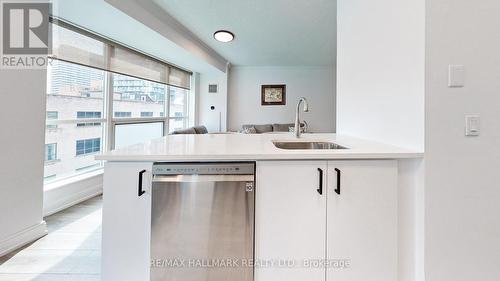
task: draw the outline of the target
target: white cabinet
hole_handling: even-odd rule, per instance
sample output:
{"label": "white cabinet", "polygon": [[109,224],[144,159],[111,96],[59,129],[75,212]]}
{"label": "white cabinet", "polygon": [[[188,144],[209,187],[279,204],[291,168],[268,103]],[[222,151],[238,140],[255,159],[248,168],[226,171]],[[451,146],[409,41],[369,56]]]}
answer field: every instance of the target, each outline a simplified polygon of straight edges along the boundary
{"label": "white cabinet", "polygon": [[[301,264],[305,260],[324,260],[326,245],[326,190],[320,195],[318,191],[319,186],[322,180],[325,190],[327,161],[289,161],[285,162],[273,161],[257,162],[256,170],[255,247],[255,261],[262,264],[255,267],[255,281],[319,281],[324,280],[325,276],[324,268],[306,268]],[[283,262],[294,261],[293,265]],[[319,168],[324,172],[321,178]],[[267,264],[272,262],[276,264]]]}
{"label": "white cabinet", "polygon": [[[315,160],[311,161],[259,161],[256,166],[255,205],[255,281],[397,281],[397,162],[389,160],[375,160],[327,161]],[[149,281],[150,273],[151,197],[151,175],[152,163],[125,163],[109,162],[105,165],[104,188],[102,259],[102,281]],[[335,260],[347,261],[348,267],[339,267]],[[139,196],[139,178],[146,193]],[[337,179],[340,175],[340,191]]]}
{"label": "white cabinet", "polygon": [[[327,257],[329,261],[348,261],[348,267],[342,267],[342,262],[329,264],[327,271],[327,281],[357,281],[361,280],[380,281],[397,281],[397,247],[398,243],[397,230],[397,162],[388,160],[378,161],[332,161],[328,162],[327,225]],[[336,181],[339,176],[340,184]],[[336,191],[340,191],[338,195]]]}
{"label": "white cabinet", "polygon": [[[287,161],[283,162],[265,161],[257,163],[255,249],[255,261],[295,260],[293,269],[285,265],[263,264],[255,268],[255,281],[276,281],[280,280],[295,281],[397,281],[397,162],[390,160],[317,161]],[[320,174],[323,170],[323,192],[319,195]],[[304,262],[326,261],[320,265],[304,266]]]}
{"label": "white cabinet", "polygon": [[[151,186],[151,173],[152,163],[123,163],[109,162],[105,164],[104,175],[103,214],[102,237],[102,281],[142,281],[149,280],[150,252],[151,198],[150,194]],[[142,181],[142,187],[146,192],[139,197],[139,179],[141,175]]]}

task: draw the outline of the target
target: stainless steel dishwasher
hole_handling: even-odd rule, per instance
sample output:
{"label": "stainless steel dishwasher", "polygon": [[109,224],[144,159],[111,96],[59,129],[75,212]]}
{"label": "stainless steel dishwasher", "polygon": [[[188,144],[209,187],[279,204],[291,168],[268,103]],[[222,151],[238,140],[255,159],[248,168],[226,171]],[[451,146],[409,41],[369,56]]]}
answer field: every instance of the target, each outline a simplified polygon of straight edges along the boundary
{"label": "stainless steel dishwasher", "polygon": [[251,281],[254,277],[253,259],[254,255],[254,203],[255,163],[157,163],[153,164],[151,252],[151,281]]}

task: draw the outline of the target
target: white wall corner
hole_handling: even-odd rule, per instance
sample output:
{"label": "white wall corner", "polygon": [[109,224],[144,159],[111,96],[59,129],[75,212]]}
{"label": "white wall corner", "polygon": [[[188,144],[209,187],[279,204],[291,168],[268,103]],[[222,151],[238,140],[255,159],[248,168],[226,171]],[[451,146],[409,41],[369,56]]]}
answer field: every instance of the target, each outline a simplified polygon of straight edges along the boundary
{"label": "white wall corner", "polygon": [[196,126],[200,125],[200,119],[199,115],[200,107],[200,73],[196,72],[192,74],[192,91],[193,95],[190,96],[194,106],[190,106],[191,111],[190,114],[194,117],[189,119],[192,119],[194,124],[192,124]]}
{"label": "white wall corner", "polygon": [[0,257],[5,255],[32,242],[44,236],[48,233],[46,223],[45,221],[41,221],[41,222],[37,224],[24,229],[8,237],[0,242]]}
{"label": "white wall corner", "polygon": [[398,215],[398,257],[398,281],[425,281],[424,270],[424,206],[424,181],[425,171],[424,166],[425,164],[423,159],[404,159],[398,161]]}

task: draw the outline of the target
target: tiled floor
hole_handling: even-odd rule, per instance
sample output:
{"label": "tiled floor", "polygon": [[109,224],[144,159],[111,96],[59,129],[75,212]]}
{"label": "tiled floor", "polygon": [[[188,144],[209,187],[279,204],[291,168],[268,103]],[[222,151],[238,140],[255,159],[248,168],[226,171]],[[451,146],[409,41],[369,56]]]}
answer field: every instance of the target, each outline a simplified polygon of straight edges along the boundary
{"label": "tiled floor", "polygon": [[4,257],[0,257],[0,281],[100,281],[101,220],[102,212],[102,197],[95,197],[61,212],[45,218],[50,234],[19,250]]}

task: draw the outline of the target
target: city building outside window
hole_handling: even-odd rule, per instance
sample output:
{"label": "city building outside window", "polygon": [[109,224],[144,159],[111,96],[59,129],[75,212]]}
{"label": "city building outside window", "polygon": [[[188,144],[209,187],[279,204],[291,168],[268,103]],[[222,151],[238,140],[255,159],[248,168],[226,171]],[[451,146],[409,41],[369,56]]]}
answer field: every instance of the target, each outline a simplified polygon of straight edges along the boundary
{"label": "city building outside window", "polygon": [[[78,111],[77,114],[77,119],[94,119],[92,118],[100,119],[102,114],[100,113],[102,112],[92,112]],[[102,124],[98,122],[87,122],[85,123],[77,123],[78,128],[79,127],[90,126],[99,126]]]}
{"label": "city building outside window", "polygon": [[52,143],[50,144],[46,144],[45,147],[45,161],[53,161],[57,160],[57,145],[56,143]]}
{"label": "city building outside window", "polygon": [[[96,170],[102,167],[102,162],[94,160],[94,155],[88,154],[76,155],[75,144],[77,140],[104,138],[104,127],[105,119],[102,119],[105,105],[105,87],[106,72],[101,70],[61,61],[53,60],[47,70],[47,91],[46,100],[47,112],[57,112],[57,119],[47,119],[47,124],[58,126],[56,130],[47,128],[45,136],[46,143],[57,143],[57,162],[46,162],[44,169],[45,182],[50,182],[76,175],[75,170],[83,167],[94,166]],[[47,113],[47,117],[56,115]]]}
{"label": "city building outside window", "polygon": [[93,139],[77,140],[76,143],[76,154],[77,156],[82,155],[98,152],[101,150],[101,139],[99,138],[95,138]]}
{"label": "city building outside window", "polygon": [[[153,112],[141,112],[141,117],[153,117]],[[160,113],[161,115],[161,112]]]}
{"label": "city building outside window", "polygon": [[132,116],[132,113],[130,112],[114,112],[114,117],[121,118],[127,118]]}
{"label": "city building outside window", "polygon": [[[57,120],[58,118],[58,112],[56,111],[47,111],[46,114],[46,119],[49,120]],[[45,127],[48,129],[57,129],[57,125],[49,124]]]}

